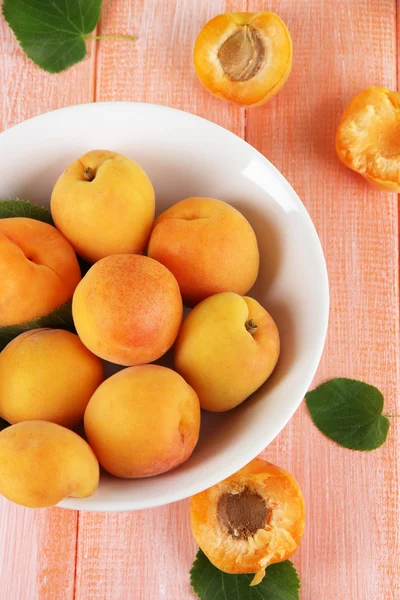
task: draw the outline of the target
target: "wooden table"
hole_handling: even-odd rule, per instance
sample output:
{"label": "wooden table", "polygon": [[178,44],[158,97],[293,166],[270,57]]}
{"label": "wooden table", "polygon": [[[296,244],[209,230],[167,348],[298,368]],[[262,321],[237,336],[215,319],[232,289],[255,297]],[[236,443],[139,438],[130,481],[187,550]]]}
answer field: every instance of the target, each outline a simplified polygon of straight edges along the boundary
{"label": "wooden table", "polygon": [[[0,17],[0,130],[40,113],[72,104],[94,101],[131,100],[165,104],[202,115],[246,138],[280,169],[299,193],[317,228],[326,254],[331,288],[331,310],[329,334],[316,382],[338,375],[360,378],[378,386],[386,395],[386,412],[400,414],[398,254],[398,196],[375,191],[338,162],[334,148],[334,133],[342,110],[353,95],[371,84],[397,89],[396,0],[272,0],[266,4],[259,0],[105,0],[98,33],[138,34],[138,42],[106,41],[90,42],[86,60],[57,77],[42,72],[26,59],[5,22]],[[129,513],[95,514],[58,509],[28,510],[1,499],[0,540],[0,600],[188,600],[193,599],[188,574],[196,549],[189,526],[187,501],[152,510]],[[354,453],[330,443],[315,429],[303,405],[275,442],[265,450],[265,457],[292,472],[302,485],[307,503],[307,531],[294,561],[302,578],[302,600],[400,600],[400,420],[394,420],[385,446],[373,453]],[[191,59],[192,44],[201,26],[211,17],[225,11],[259,10],[274,9],[288,24],[294,43],[294,68],[288,83],[276,98],[262,108],[245,111],[212,98],[196,80]]]}

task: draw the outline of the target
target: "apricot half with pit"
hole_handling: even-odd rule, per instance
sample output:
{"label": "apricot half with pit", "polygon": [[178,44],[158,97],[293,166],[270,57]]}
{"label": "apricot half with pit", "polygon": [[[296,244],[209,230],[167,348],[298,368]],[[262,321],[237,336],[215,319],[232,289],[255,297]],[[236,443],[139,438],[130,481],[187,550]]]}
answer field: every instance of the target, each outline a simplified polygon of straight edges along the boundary
{"label": "apricot half with pit", "polygon": [[399,193],[400,189],[400,92],[394,92],[384,88],[370,87],[355,96],[345,110],[342,116],[336,135],[336,149],[339,157],[345,165],[362,175],[368,182],[378,189]]}
{"label": "apricot half with pit", "polygon": [[292,43],[290,33],[281,18],[272,12],[265,11],[258,13],[247,12],[222,14],[215,17],[206,24],[197,37],[194,48],[194,63],[196,72],[201,82],[211,93],[220,98],[234,102],[242,106],[248,107],[263,104],[280,90],[289,77],[292,64]]}
{"label": "apricot half with pit", "polygon": [[268,565],[286,560],[295,552],[303,535],[305,514],[304,502],[301,490],[296,480],[286,471],[270,463],[260,459],[255,459],[235,474],[216,485],[192,497],[190,508],[192,530],[197,543],[210,560],[218,569],[231,574],[256,573],[251,585],[259,583],[265,575],[265,570]]}

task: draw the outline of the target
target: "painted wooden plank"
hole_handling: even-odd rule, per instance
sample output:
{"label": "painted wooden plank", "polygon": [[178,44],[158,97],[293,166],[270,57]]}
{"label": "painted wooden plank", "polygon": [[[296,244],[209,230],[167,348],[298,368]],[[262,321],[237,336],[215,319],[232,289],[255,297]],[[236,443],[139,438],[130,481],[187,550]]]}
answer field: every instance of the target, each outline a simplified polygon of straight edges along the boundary
{"label": "painted wooden plank", "polygon": [[[245,8],[245,2],[230,3],[219,0],[212,2],[205,0],[183,0],[178,3],[161,0],[134,0],[130,2],[116,0],[105,2],[100,29],[102,34],[121,33],[138,35],[137,43],[100,41],[98,50],[96,97],[99,101],[121,100],[140,101],[165,104],[204,116],[230,129],[240,135],[244,135],[244,110],[220,102],[205,91],[197,80],[192,65],[192,46],[198,32],[204,23],[215,14],[228,10]],[[76,593],[76,600],[185,600],[193,597],[190,589],[188,573],[196,551],[188,520],[188,502],[181,502],[174,505],[152,510],[120,514],[81,514],[79,524]]]}
{"label": "painted wooden plank", "polygon": [[[0,600],[72,600],[74,596],[74,582],[76,539],[77,513],[58,509],[35,511],[16,506],[1,497],[0,502]],[[58,76],[44,73],[26,58],[2,16],[0,16],[0,131],[26,119],[44,112],[65,106],[93,100],[94,80],[94,43],[89,50],[89,55],[81,64]]]}
{"label": "painted wooden plank", "polygon": [[[338,161],[334,148],[334,134],[342,111],[353,95],[370,85],[396,86],[395,1],[383,0],[378,3],[365,0],[331,2],[327,0],[273,0],[267,5],[286,21],[293,36],[294,60],[292,77],[277,98],[265,107],[248,113],[247,139],[264,153],[288,178],[303,200],[313,219],[324,247],[330,276],[331,304],[329,336],[316,382],[338,375],[359,378],[378,386],[385,393],[387,413],[399,413],[399,373],[398,366],[399,330],[397,196],[374,191]],[[400,424],[394,420],[386,447],[369,454],[355,453],[339,448],[321,436],[312,424],[303,405],[289,425],[265,453],[268,458],[287,468],[297,476],[306,494],[308,524],[304,541],[295,558],[303,583],[302,600],[367,600],[394,600],[400,597],[399,528],[399,458]],[[248,9],[258,11],[266,7],[260,0],[250,0]]]}

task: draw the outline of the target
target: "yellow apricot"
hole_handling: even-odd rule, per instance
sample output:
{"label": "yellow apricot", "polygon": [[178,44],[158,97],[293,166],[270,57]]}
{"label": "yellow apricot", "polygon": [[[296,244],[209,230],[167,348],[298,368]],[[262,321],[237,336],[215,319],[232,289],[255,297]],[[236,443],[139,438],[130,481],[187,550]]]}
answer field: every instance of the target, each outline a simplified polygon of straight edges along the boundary
{"label": "yellow apricot", "polygon": [[184,320],[174,348],[175,368],[196,391],[203,409],[220,412],[233,408],[242,402],[262,385],[272,373],[279,356],[280,346],[278,330],[271,316],[256,300],[229,292],[224,292],[210,297],[198,304]]}
{"label": "yellow apricot", "polygon": [[197,395],[181,376],[170,369],[156,365],[139,365],[122,370],[105,381],[95,392],[86,409],[84,421],[86,436],[100,463],[107,471],[119,477],[126,478],[148,477],[169,471],[187,460],[192,453],[198,440],[200,423],[200,407]]}
{"label": "yellow apricot", "polygon": [[97,459],[88,444],[74,432],[56,424],[44,421],[26,421],[7,428],[0,432],[0,493],[15,503],[34,508],[49,507],[57,504],[66,497],[86,498],[95,492],[99,481],[99,467]]}
{"label": "yellow apricot", "polygon": [[36,329],[21,334],[9,343],[0,354],[0,416],[10,423],[17,423],[22,421],[39,420],[50,421],[71,428],[80,422],[83,418],[86,407],[93,393],[103,380],[104,374],[102,361],[84,346],[77,335],[64,330],[50,329]]}
{"label": "yellow apricot", "polygon": [[56,225],[70,242],[80,256],[93,263],[104,257],[115,254],[136,253],[143,251],[147,243],[154,218],[155,206],[154,190],[148,176],[140,166],[129,158],[118,153],[105,150],[94,150],[87,153],[68,166],[56,183],[51,198],[51,212]]}

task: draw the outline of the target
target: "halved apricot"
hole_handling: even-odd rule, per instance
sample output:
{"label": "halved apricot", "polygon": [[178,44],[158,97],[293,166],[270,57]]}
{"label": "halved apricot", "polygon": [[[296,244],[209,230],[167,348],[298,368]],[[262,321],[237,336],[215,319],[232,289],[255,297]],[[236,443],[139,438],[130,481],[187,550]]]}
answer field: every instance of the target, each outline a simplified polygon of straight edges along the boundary
{"label": "halved apricot", "polygon": [[336,149],[339,157],[345,165],[362,175],[370,184],[379,189],[399,193],[400,189],[400,92],[394,92],[385,88],[375,87],[370,87],[355,96],[345,110],[338,128],[336,136]]}
{"label": "halved apricot", "polygon": [[270,11],[256,13],[246,12],[221,14],[209,21],[200,32],[194,45],[194,63],[197,74],[202,84],[214,95],[225,100],[232,101],[242,106],[253,106],[262,104],[281,89],[290,74],[292,63],[292,42],[288,29],[280,17]]}
{"label": "halved apricot", "polygon": [[251,585],[257,585],[263,579],[267,565],[286,560],[294,553],[303,535],[305,514],[304,502],[301,490],[295,479],[286,471],[270,463],[260,459],[255,459],[245,467],[220,483],[192,497],[191,502],[191,525],[194,536],[201,549],[218,569],[231,574],[248,573],[256,573]]}

